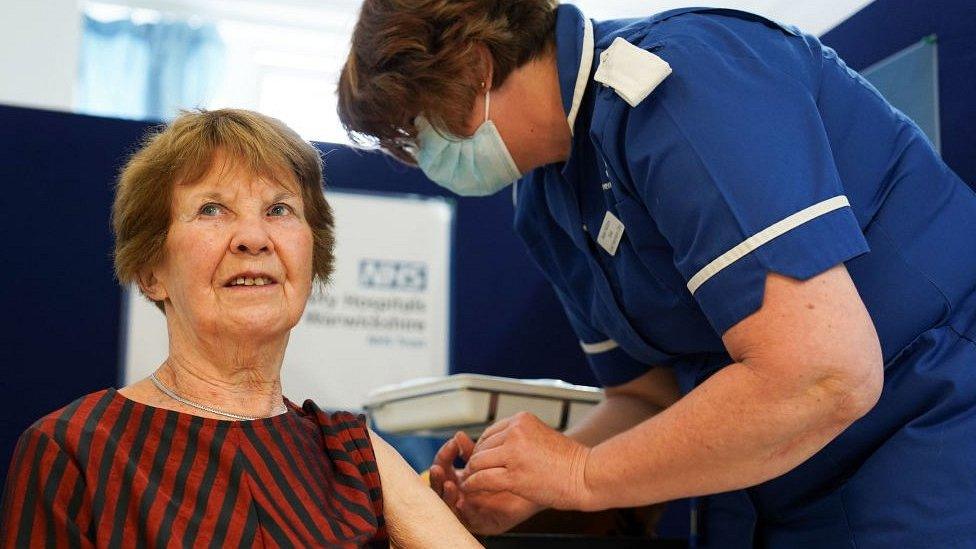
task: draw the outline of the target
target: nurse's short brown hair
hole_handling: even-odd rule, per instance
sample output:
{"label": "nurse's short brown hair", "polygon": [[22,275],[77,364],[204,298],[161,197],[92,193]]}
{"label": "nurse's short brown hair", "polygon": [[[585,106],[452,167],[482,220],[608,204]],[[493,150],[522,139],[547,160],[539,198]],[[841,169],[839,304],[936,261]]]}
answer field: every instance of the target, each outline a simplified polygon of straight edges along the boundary
{"label": "nurse's short brown hair", "polygon": [[286,186],[296,184],[302,195],[305,216],[313,236],[313,278],[327,282],[334,268],[334,219],[332,211],[323,194],[322,161],[319,151],[279,120],[251,111],[235,109],[186,111],[167,125],[152,130],[146,137],[141,147],[131,156],[118,177],[112,213],[112,224],[115,237],[114,254],[115,274],[122,284],[137,282],[142,271],[157,265],[163,259],[164,247],[171,220],[173,192],[175,185],[196,183],[211,171],[218,156],[228,163]]}
{"label": "nurse's short brown hair", "polygon": [[501,86],[512,71],[545,52],[553,42],[557,0],[364,0],[353,35],[350,53],[341,72],[338,89],[338,107],[339,117],[353,141],[364,146],[379,147],[407,163],[415,163],[409,152],[418,132],[412,120],[421,113],[437,128],[462,136],[486,71],[477,53],[476,46],[485,46],[493,61],[492,87]]}

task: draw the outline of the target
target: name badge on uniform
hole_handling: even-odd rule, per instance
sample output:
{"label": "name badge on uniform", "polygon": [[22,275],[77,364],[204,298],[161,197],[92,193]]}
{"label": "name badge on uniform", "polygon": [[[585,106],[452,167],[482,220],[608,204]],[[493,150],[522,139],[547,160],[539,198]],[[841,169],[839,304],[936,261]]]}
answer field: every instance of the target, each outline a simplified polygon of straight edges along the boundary
{"label": "name badge on uniform", "polygon": [[608,211],[603,221],[598,235],[597,242],[600,246],[612,256],[616,253],[617,249],[625,228],[623,224],[618,218]]}

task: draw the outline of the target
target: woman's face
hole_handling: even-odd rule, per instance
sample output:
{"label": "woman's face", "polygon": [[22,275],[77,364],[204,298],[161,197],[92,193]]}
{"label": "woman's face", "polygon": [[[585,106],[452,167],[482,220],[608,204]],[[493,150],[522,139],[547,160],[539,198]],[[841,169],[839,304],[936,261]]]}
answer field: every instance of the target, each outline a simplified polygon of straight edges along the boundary
{"label": "woman's face", "polygon": [[166,311],[171,329],[189,330],[191,334],[218,336],[247,337],[255,340],[282,335],[292,328],[301,317],[311,289],[313,243],[311,230],[304,216],[302,196],[295,180],[277,183],[234,166],[241,163],[224,163],[218,154],[214,167],[201,181],[191,185],[179,185],[174,188],[171,223],[167,236],[164,259],[152,272],[150,298],[167,300]]}

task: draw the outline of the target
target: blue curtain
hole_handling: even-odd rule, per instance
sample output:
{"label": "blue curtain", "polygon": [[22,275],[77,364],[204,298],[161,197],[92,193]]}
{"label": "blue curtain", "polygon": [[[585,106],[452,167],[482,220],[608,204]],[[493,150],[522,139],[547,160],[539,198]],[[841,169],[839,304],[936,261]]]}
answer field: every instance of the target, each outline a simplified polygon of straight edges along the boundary
{"label": "blue curtain", "polygon": [[84,15],[76,106],[79,112],[98,115],[137,119],[165,120],[173,117],[179,109],[205,106],[220,80],[225,49],[213,24],[193,25],[180,21],[163,21],[156,23],[136,24],[129,20],[105,22]]}

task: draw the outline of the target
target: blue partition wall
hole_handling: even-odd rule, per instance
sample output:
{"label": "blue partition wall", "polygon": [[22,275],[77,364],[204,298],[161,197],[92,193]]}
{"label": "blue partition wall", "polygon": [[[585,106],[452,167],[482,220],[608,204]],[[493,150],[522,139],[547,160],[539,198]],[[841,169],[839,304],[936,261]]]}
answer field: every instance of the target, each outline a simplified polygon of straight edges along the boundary
{"label": "blue partition wall", "polygon": [[30,422],[88,392],[116,384],[118,364],[120,293],[112,274],[109,216],[114,177],[124,153],[137,143],[145,128],[145,124],[0,107],[0,207],[7,252],[3,261],[7,283],[0,285],[0,301],[3,305],[2,348],[2,374],[0,378],[0,475],[5,476],[16,437]]}

